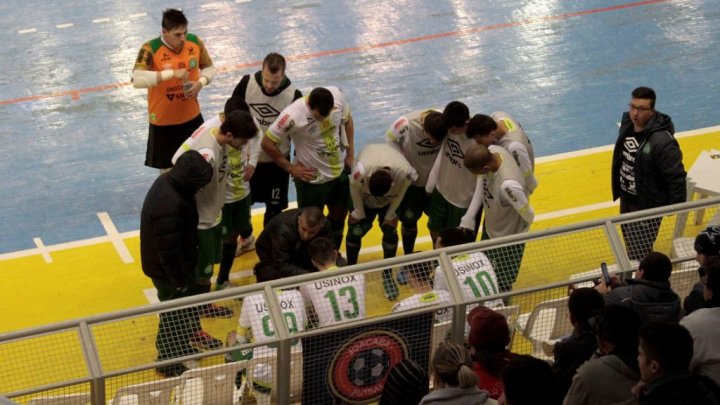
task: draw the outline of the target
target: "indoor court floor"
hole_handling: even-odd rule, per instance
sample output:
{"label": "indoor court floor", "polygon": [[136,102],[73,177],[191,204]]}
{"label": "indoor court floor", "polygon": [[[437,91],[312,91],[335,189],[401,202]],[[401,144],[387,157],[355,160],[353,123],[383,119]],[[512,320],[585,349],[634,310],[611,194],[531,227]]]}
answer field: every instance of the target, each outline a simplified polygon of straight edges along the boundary
{"label": "indoor court floor", "polygon": [[[5,41],[0,62],[0,148],[5,151],[0,162],[0,296],[0,333],[145,304],[153,300],[150,281],[141,273],[137,232],[142,201],[158,172],[143,165],[147,134],[146,93],[128,84],[137,52],[144,42],[160,34],[161,11],[168,6],[183,8],[190,22],[190,31],[203,38],[219,72],[212,84],[201,92],[200,103],[206,119],[218,112],[242,75],[256,71],[267,52],[280,52],[288,58],[287,75],[303,92],[322,85],[336,85],[344,90],[355,120],[357,153],[367,144],[382,142],[386,127],[406,112],[459,100],[468,104],[472,113],[510,112],[523,124],[535,147],[539,185],[531,201],[538,215],[534,230],[618,213],[609,193],[610,150],[633,87],[652,86],[658,94],[657,109],[673,117],[688,169],[702,149],[720,148],[720,51],[720,7],[716,0],[474,0],[331,0],[223,0],[189,1],[125,0],[6,0],[0,3]],[[253,253],[237,261],[232,278],[248,283]],[[379,258],[379,236],[365,243],[364,261]],[[418,248],[429,249],[428,237]],[[256,235],[262,221],[256,217]]]}

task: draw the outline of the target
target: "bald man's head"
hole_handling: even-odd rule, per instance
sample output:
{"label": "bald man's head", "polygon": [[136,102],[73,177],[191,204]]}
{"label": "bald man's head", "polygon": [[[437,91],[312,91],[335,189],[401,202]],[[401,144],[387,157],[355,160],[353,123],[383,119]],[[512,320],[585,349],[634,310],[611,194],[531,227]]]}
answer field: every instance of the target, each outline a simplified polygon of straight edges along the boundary
{"label": "bald man's head", "polygon": [[464,160],[464,164],[469,171],[475,174],[485,174],[489,172],[493,163],[494,157],[493,155],[485,145],[477,144],[470,147],[465,154]]}

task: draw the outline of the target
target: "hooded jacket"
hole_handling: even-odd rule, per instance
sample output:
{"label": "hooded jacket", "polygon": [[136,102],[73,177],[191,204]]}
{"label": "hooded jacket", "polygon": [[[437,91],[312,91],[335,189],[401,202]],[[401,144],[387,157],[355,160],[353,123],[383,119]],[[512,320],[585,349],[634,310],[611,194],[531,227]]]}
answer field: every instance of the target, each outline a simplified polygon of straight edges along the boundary
{"label": "hooded jacket", "polygon": [[720,388],[709,378],[685,370],[683,371],[668,373],[658,377],[649,382],[644,393],[639,402],[642,405],[720,405]]}
{"label": "hooded jacket", "polygon": [[[283,212],[275,217],[266,225],[256,241],[256,252],[260,261],[255,265],[254,271],[258,282],[266,281],[308,273],[317,271],[310,259],[307,248],[310,241],[302,241],[298,231],[298,219],[303,209],[292,209]],[[325,220],[320,230],[315,237],[330,237],[331,231],[329,221]]]}
{"label": "hooded jacket", "polygon": [[612,289],[609,293],[604,295],[606,305],[613,304],[619,304],[630,307],[637,312],[644,324],[656,321],[664,321],[677,322],[680,318],[681,313],[680,298],[671,288],[669,282],[654,281],[642,279],[631,279],[627,281],[627,285]]}
{"label": "hooded jacket", "polygon": [[580,367],[573,379],[572,384],[564,400],[563,405],[629,405],[637,403],[630,390],[641,377],[636,372],[626,365],[620,357],[611,354],[589,360]]}
{"label": "hooded jacket", "polygon": [[169,172],[160,175],[155,181],[146,195],[141,214],[140,237],[141,262],[143,271],[148,277],[168,281],[177,287],[185,286],[192,281],[198,256],[197,251],[198,241],[197,237],[198,213],[194,195],[199,189],[208,184],[212,177],[212,168],[197,151],[191,150],[180,156],[175,165]]}
{"label": "hooded jacket", "polygon": [[[657,111],[648,122],[643,132],[643,137],[637,150],[635,165],[635,177],[637,196],[637,203],[640,209],[645,209],[685,202],[686,198],[686,173],[682,161],[682,154],[677,141],[674,137],[674,126],[670,117]],[[613,200],[620,198],[622,191],[620,184],[620,172],[622,164],[624,143],[627,137],[633,135],[634,129],[628,111],[622,115],[621,125],[613,153],[611,177]]]}
{"label": "hooded jacket", "polygon": [[430,405],[434,404],[453,405],[483,405],[498,404],[495,400],[489,398],[488,393],[475,387],[464,388],[454,387],[446,387],[442,388],[438,388],[424,397],[418,405]]}

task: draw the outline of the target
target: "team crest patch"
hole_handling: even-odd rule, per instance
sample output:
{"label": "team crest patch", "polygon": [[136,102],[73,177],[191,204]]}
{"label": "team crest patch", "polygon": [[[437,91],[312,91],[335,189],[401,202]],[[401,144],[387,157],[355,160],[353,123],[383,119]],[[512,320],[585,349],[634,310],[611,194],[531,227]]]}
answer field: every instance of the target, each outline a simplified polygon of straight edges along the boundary
{"label": "team crest patch", "polygon": [[194,69],[198,67],[198,60],[195,58],[191,58],[189,61],[189,67],[190,69]]}
{"label": "team crest patch", "polygon": [[406,343],[398,334],[389,330],[373,330],[356,335],[349,340],[334,354],[328,369],[327,380],[331,392],[338,398],[349,403],[365,403],[370,400],[378,398],[382,392],[385,382],[390,371],[396,364],[408,357],[409,351]]}
{"label": "team crest patch", "polygon": [[646,154],[650,154],[651,150],[651,145],[648,143],[646,143],[642,150],[642,153],[648,155]]}

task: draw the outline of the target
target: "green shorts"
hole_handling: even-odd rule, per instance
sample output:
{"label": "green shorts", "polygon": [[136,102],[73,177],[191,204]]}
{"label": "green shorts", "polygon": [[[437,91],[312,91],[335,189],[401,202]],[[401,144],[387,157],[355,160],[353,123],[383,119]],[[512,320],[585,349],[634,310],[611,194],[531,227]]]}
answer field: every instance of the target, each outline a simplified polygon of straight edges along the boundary
{"label": "green shorts", "polygon": [[339,177],[328,182],[320,184],[314,184],[295,179],[293,180],[296,187],[298,207],[302,208],[310,206],[323,207],[326,205],[329,207],[343,207],[347,208],[350,197],[349,180],[347,171],[343,170]]}
{"label": "green shorts", "polygon": [[242,199],[231,203],[226,203],[222,209],[222,220],[221,224],[222,228],[222,236],[225,240],[229,237],[235,237],[243,231],[248,230],[252,233],[251,212],[251,201],[252,197],[249,195]]}
{"label": "green shorts", "polygon": [[429,212],[428,229],[432,232],[439,232],[445,229],[452,228],[457,228],[460,224],[462,218],[467,211],[467,208],[459,208],[449,202],[435,189],[431,195]]}
{"label": "green shorts", "polygon": [[196,280],[210,280],[213,274],[213,265],[220,262],[222,245],[222,227],[220,224],[210,229],[198,230],[198,261],[196,267]]}
{"label": "green shorts", "polygon": [[430,196],[425,192],[425,188],[411,185],[406,191],[401,203],[396,211],[400,221],[404,223],[417,223],[424,212],[427,216],[429,214]]}

